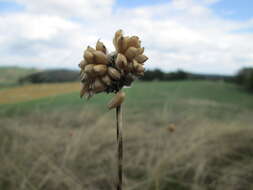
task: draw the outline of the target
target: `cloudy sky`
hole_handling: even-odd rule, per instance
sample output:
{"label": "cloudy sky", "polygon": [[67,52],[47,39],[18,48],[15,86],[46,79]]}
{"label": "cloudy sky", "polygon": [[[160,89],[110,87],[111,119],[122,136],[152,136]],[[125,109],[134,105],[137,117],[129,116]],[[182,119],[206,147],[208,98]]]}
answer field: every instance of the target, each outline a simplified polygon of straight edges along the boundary
{"label": "cloudy sky", "polygon": [[98,38],[105,43],[109,50],[113,50],[112,38],[116,29],[123,29],[126,35],[138,35],[142,39],[142,43],[146,50],[146,54],[151,58],[147,62],[147,69],[159,68],[168,71],[179,69],[200,73],[232,74],[242,67],[247,66],[253,66],[253,14],[252,10],[253,0],[130,0],[6,0],[0,0],[0,66],[20,66],[42,68],[66,68],[77,69],[77,65],[82,57],[84,48],[88,45],[94,46]]}

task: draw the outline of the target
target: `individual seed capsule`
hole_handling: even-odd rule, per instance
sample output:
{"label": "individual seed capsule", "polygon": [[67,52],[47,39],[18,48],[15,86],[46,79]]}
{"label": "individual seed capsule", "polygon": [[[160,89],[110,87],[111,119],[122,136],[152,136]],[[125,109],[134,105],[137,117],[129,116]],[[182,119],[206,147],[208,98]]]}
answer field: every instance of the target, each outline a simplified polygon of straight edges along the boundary
{"label": "individual seed capsule", "polygon": [[93,69],[94,65],[93,64],[89,64],[85,66],[84,72],[89,76],[93,76],[94,74],[94,70]]}
{"label": "individual seed capsule", "polygon": [[87,62],[89,64],[93,64],[94,62],[94,57],[93,52],[92,54],[89,50],[85,50],[84,54],[84,58]]}
{"label": "individual seed capsule", "polygon": [[118,53],[115,63],[117,67],[117,68],[122,69],[126,67],[127,65],[127,60],[125,56],[123,54],[119,53]]}
{"label": "individual seed capsule", "polygon": [[138,49],[134,47],[130,47],[126,50],[125,55],[126,56],[128,60],[132,61],[133,58],[137,55]]}
{"label": "individual seed capsule", "polygon": [[132,63],[134,71],[135,69],[136,71],[139,65],[139,63],[134,59]]}
{"label": "individual seed capsule", "polygon": [[110,77],[108,75],[104,75],[106,76],[101,77],[101,81],[108,86],[110,86],[112,82]]}
{"label": "individual seed capsule", "polygon": [[104,44],[98,40],[96,44],[96,50],[103,52],[105,54],[107,54],[107,50]]}
{"label": "individual seed capsule", "polygon": [[101,82],[99,78],[96,78],[96,79],[92,85],[92,91],[96,93],[103,92],[106,88],[106,86]]}
{"label": "individual seed capsule", "polygon": [[95,51],[93,52],[94,58],[94,60],[96,64],[105,64],[106,65],[108,63],[106,55],[102,52],[100,51]]}
{"label": "individual seed capsule", "polygon": [[119,91],[110,101],[107,106],[109,108],[107,109],[112,109],[117,107],[121,105],[123,102],[125,98],[125,93],[121,91]]}
{"label": "individual seed capsule", "polygon": [[135,61],[136,60],[140,63],[142,64],[149,59],[148,58],[147,56],[142,54],[143,55],[139,55],[135,57]]}
{"label": "individual seed capsule", "polygon": [[98,65],[94,65],[93,69],[96,74],[100,76],[106,75],[105,74],[107,71],[107,66],[105,65],[100,65],[102,64]]}
{"label": "individual seed capsule", "polygon": [[131,47],[140,48],[140,44],[139,37],[135,36],[133,36],[129,38],[128,41],[127,47]]}
{"label": "individual seed capsule", "polygon": [[116,44],[117,42],[117,51],[120,53],[124,53],[126,50],[128,46],[127,47],[128,43],[127,45],[127,39],[122,36],[120,36],[117,40]]}
{"label": "individual seed capsule", "polygon": [[108,74],[112,79],[119,80],[121,77],[121,75],[119,71],[112,67],[108,67]]}
{"label": "individual seed capsule", "polygon": [[123,32],[120,28],[120,30],[116,31],[115,35],[113,39],[113,43],[117,51],[118,48],[117,45],[117,39],[121,36],[123,36]]}

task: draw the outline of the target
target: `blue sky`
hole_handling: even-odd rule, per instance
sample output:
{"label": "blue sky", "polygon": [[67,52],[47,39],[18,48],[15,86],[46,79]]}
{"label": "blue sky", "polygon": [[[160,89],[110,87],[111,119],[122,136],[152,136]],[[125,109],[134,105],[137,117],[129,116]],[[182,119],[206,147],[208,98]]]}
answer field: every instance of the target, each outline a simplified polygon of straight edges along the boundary
{"label": "blue sky", "polygon": [[0,54],[1,58],[0,65],[12,65],[43,68],[75,68],[82,56],[83,48],[88,45],[94,45],[98,38],[105,42],[110,50],[114,48],[111,41],[114,32],[121,27],[128,35],[139,35],[142,39],[147,54],[150,58],[146,68],[151,69],[158,68],[168,71],[179,69],[201,73],[233,74],[243,67],[248,66],[253,66],[253,13],[251,9],[253,5],[253,0],[127,0],[71,0],[24,0],[0,0],[0,43],[1,47]]}
{"label": "blue sky", "polygon": [[226,18],[231,19],[242,20],[253,19],[253,14],[252,10],[253,6],[253,1],[251,0],[223,0],[214,4],[211,8],[220,15]]}
{"label": "blue sky", "polygon": [[[221,0],[211,6],[212,10],[214,11],[221,16],[228,19],[235,19],[240,20],[253,19],[253,1],[251,0]],[[115,5],[122,7],[131,7],[129,8],[140,6],[152,5],[169,2],[171,0],[135,0],[131,1],[127,0],[117,0]]]}
{"label": "blue sky", "polygon": [[0,12],[4,13],[5,12],[14,12],[23,11],[24,9],[25,8],[21,5],[17,3],[13,2],[6,1],[2,1],[1,3],[0,1]]}
{"label": "blue sky", "polygon": [[[221,0],[216,3],[210,6],[212,10],[218,14],[219,15],[225,18],[230,19],[242,20],[253,19],[253,1],[251,0]],[[171,0],[116,0],[115,5],[119,7],[123,7],[132,8],[140,6],[155,5],[168,2]],[[7,12],[22,11],[24,10],[24,6],[22,4],[8,1],[7,0],[5,1],[0,1],[0,12]]]}

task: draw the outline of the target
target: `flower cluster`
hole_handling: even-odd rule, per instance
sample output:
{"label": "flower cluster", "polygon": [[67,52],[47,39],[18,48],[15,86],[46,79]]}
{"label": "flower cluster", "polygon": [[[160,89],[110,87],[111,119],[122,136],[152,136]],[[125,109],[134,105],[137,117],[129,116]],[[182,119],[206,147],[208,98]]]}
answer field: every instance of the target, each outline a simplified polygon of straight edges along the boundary
{"label": "flower cluster", "polygon": [[83,55],[84,59],[80,62],[79,66],[81,70],[80,74],[82,87],[80,94],[82,98],[85,94],[87,98],[92,97],[95,93],[106,92],[108,93],[113,92],[118,93],[123,86],[130,86],[133,81],[137,77],[144,75],[144,62],[149,58],[144,55],[144,49],[141,45],[141,42],[137,36],[123,36],[122,30],[118,30],[115,34],[113,41],[116,51],[108,54],[107,50],[105,46],[102,42],[98,41],[95,48],[88,46]]}

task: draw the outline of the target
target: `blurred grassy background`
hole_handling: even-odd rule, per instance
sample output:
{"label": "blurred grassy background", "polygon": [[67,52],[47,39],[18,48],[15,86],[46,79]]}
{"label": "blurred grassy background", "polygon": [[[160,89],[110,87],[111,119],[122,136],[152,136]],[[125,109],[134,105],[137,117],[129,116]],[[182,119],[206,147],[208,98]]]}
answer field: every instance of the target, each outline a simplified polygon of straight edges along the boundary
{"label": "blurred grassy background", "polygon": [[[177,190],[196,189],[206,190],[227,189],[231,190],[252,189],[253,171],[253,131],[252,127],[253,103],[252,95],[238,89],[235,85],[222,82],[198,81],[162,82],[137,82],[130,88],[125,89],[127,96],[124,105],[124,149],[125,153],[124,162],[124,187],[128,190],[140,189],[155,190],[163,190],[172,189]],[[88,101],[79,99],[79,83],[63,83],[61,84],[49,84],[17,86],[1,89],[0,94],[0,186],[0,190],[34,190],[42,189],[49,190],[53,189],[70,190],[89,189],[93,190],[100,189],[108,190],[114,188],[116,169],[116,136],[114,111],[107,111],[106,104],[112,95],[100,94]],[[175,125],[175,132],[170,132],[170,125]]]}
{"label": "blurred grassy background", "polygon": [[0,91],[2,87],[3,88],[4,88],[16,85],[18,84],[17,82],[19,78],[20,78],[35,72],[39,70],[35,69],[25,68],[15,67],[0,67]]}

